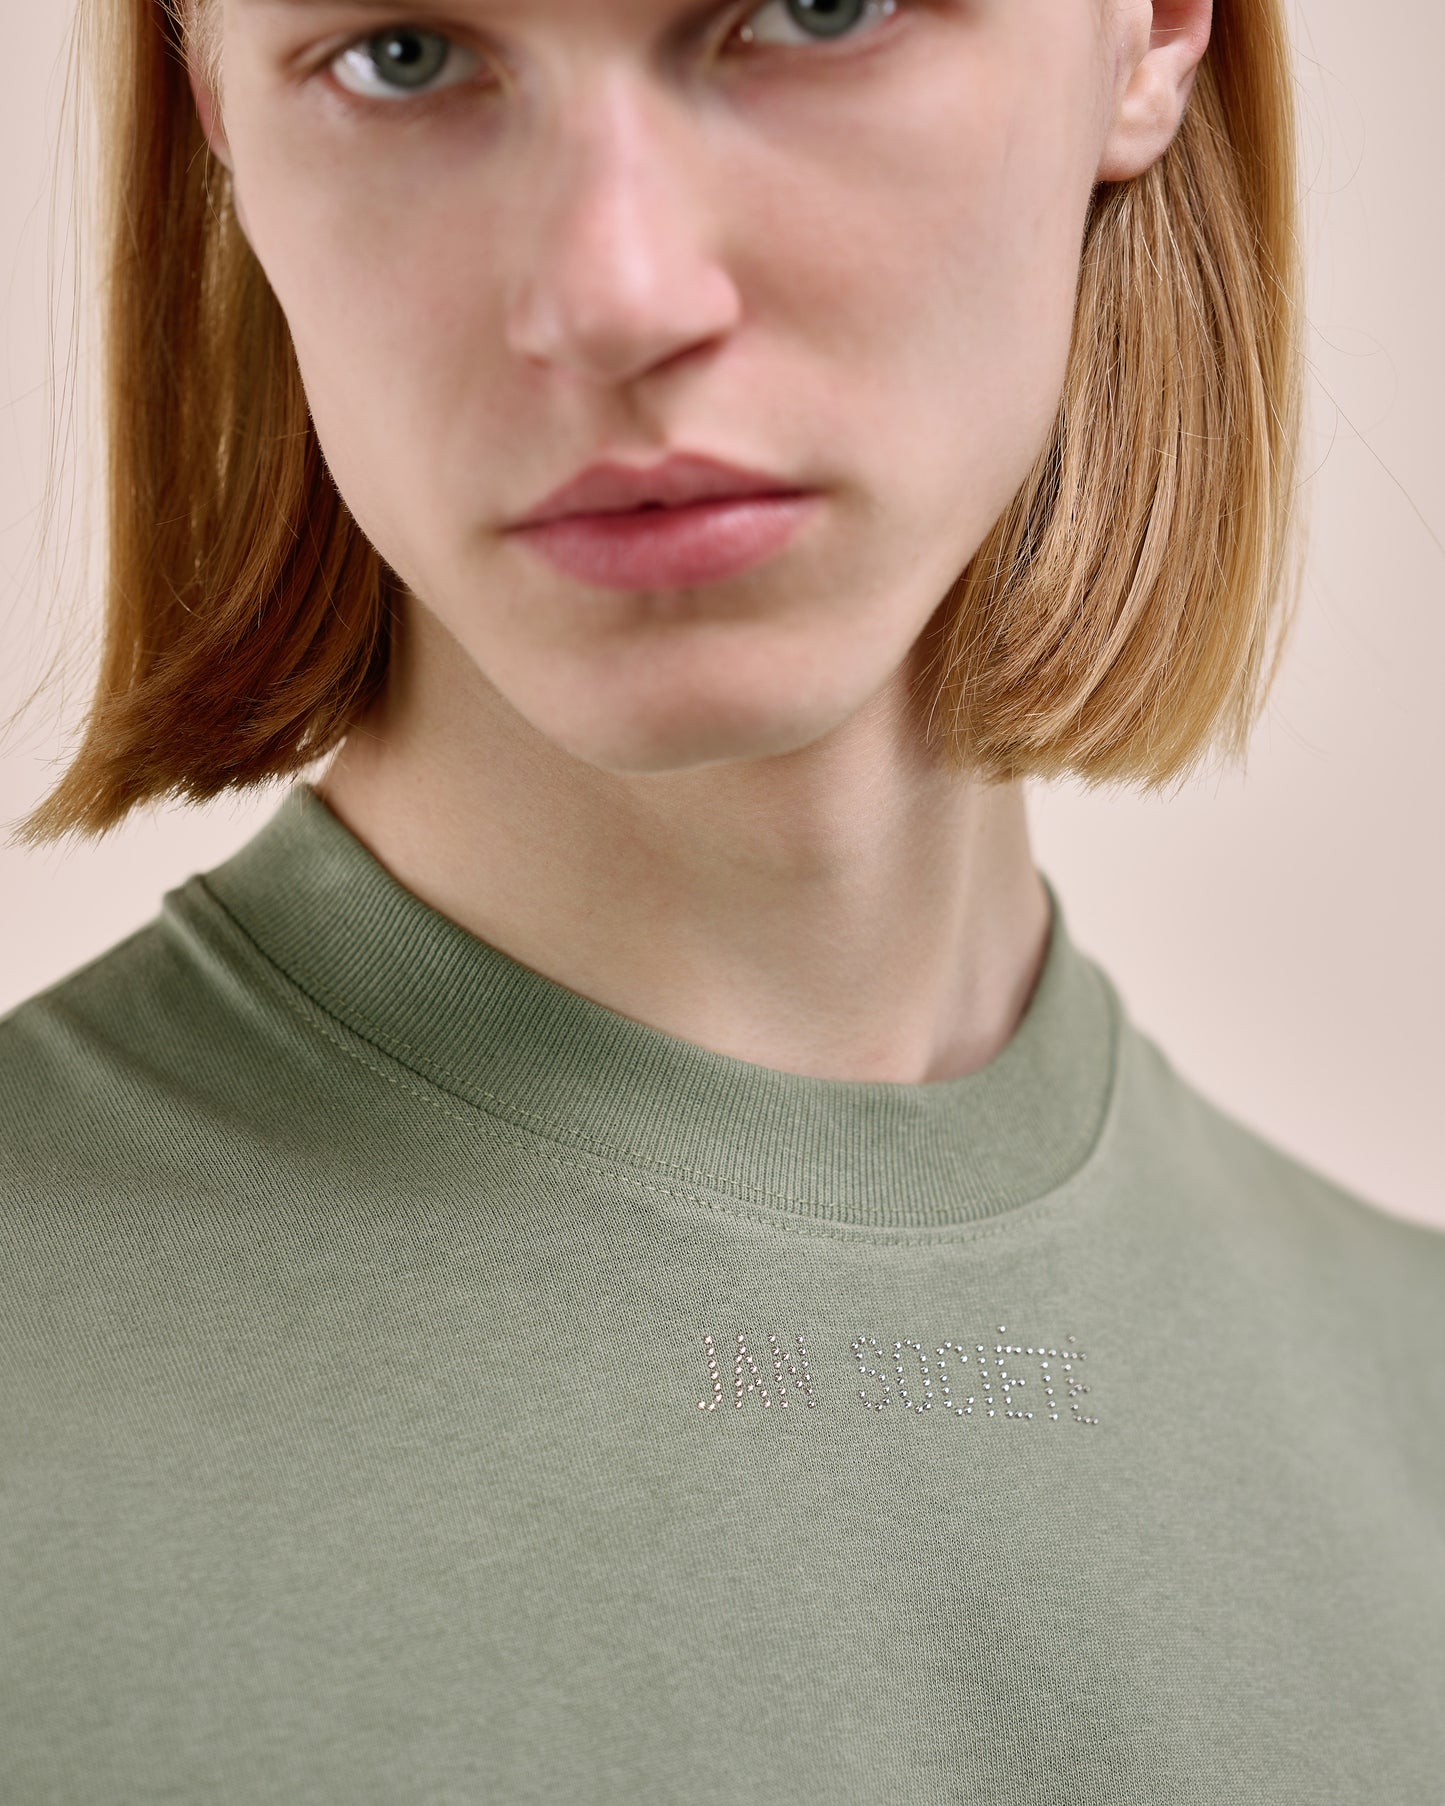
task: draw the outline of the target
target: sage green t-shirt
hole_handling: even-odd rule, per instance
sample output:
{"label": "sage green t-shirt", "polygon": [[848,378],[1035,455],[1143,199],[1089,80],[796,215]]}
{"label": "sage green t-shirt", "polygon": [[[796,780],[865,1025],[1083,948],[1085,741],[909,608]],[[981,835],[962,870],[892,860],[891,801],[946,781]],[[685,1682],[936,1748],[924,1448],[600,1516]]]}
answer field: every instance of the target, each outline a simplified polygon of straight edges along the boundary
{"label": "sage green t-shirt", "polygon": [[1445,1236],[1387,1213],[1274,1148],[1192,1089],[1126,1015],[1112,982],[1069,938],[1056,892],[1047,960],[1019,1029],[992,1063],[963,1079],[920,1086],[810,1079],[723,1056],[612,1012],[476,939],[404,889],[304,783],[237,854],[167,893],[157,919],[0,1020],[0,1796],[8,1806],[599,1804],[618,1806],[1422,1806],[1445,1801]]}

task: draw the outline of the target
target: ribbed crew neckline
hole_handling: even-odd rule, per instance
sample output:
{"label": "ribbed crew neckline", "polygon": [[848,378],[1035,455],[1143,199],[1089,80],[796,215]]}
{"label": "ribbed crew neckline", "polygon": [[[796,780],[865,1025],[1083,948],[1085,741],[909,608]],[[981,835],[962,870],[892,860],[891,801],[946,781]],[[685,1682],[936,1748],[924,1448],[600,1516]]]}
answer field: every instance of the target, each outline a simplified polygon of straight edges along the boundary
{"label": "ribbed crew neckline", "polygon": [[1123,1017],[1117,993],[1104,972],[1072,943],[1054,885],[1041,873],[1052,911],[1041,974],[1013,1036],[989,1064],[963,1077],[924,1084],[836,1080],[790,1073],[722,1054],[629,1018],[512,959],[409,892],[304,781],[293,786],[271,818],[230,858],[171,893],[168,902],[222,909],[261,954],[324,1011],[398,1063],[476,1109],[543,1137],[696,1187],[811,1220],[922,1229],[998,1217],[1057,1188],[1084,1164],[1097,1141],[1113,1091]]}

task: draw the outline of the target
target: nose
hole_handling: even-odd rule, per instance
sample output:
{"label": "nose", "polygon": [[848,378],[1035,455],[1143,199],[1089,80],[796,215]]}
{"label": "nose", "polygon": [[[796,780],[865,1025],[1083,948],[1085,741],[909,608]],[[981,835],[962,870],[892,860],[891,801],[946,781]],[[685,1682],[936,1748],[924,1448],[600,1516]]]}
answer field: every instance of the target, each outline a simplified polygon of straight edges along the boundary
{"label": "nose", "polygon": [[638,77],[618,70],[567,106],[568,122],[559,142],[540,152],[526,181],[527,207],[515,219],[508,256],[516,258],[508,320],[508,338],[516,356],[600,384],[624,384],[729,330],[740,315],[739,291],[715,249],[732,224],[723,214],[728,176],[681,110],[665,106]]}

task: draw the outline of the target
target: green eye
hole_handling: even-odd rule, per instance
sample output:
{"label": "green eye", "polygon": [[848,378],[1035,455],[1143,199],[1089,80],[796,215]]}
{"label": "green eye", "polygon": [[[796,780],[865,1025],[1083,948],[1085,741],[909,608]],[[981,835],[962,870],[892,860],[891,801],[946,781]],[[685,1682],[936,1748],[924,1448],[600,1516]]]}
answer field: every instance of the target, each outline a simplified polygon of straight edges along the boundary
{"label": "green eye", "polygon": [[[454,52],[481,60],[444,34],[404,22],[345,45],[326,66],[338,90],[363,111],[414,98],[418,104],[437,99],[461,82],[438,82]],[[765,0],[739,14],[733,37],[753,54],[765,49],[796,50],[847,42],[874,34],[859,27],[874,27],[894,16],[909,0]]]}
{"label": "green eye", "polygon": [[443,35],[404,24],[373,35],[343,49],[330,67],[343,66],[363,84],[358,92],[342,84],[348,93],[357,92],[359,98],[369,98],[366,83],[374,78],[384,90],[389,86],[402,97],[424,89],[446,65],[449,53],[458,47]]}
{"label": "green eye", "polygon": [[[765,0],[765,4],[755,8],[747,17],[755,19],[774,10],[786,16],[790,29],[796,29],[801,35],[780,42],[792,46],[836,40],[850,34],[861,21],[889,17],[897,10],[898,0]],[[743,27],[741,35],[750,44],[760,40],[749,23]]]}

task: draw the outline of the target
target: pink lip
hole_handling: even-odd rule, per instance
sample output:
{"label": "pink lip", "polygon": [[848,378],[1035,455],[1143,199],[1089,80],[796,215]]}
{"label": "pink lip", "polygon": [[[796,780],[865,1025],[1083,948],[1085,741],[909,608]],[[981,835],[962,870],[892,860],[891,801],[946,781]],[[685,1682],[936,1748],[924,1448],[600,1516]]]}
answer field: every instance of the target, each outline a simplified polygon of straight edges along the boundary
{"label": "pink lip", "polygon": [[790,493],[715,500],[687,506],[572,516],[518,529],[518,537],[565,573],[602,589],[641,590],[696,586],[736,575],[779,553],[813,517],[822,498],[817,494]]}
{"label": "pink lip", "polygon": [[651,503],[675,508],[718,498],[799,492],[800,488],[766,473],[695,454],[675,454],[651,468],[635,467],[608,461],[592,465],[514,523],[512,527],[530,527],[568,517],[609,513],[638,508]]}

